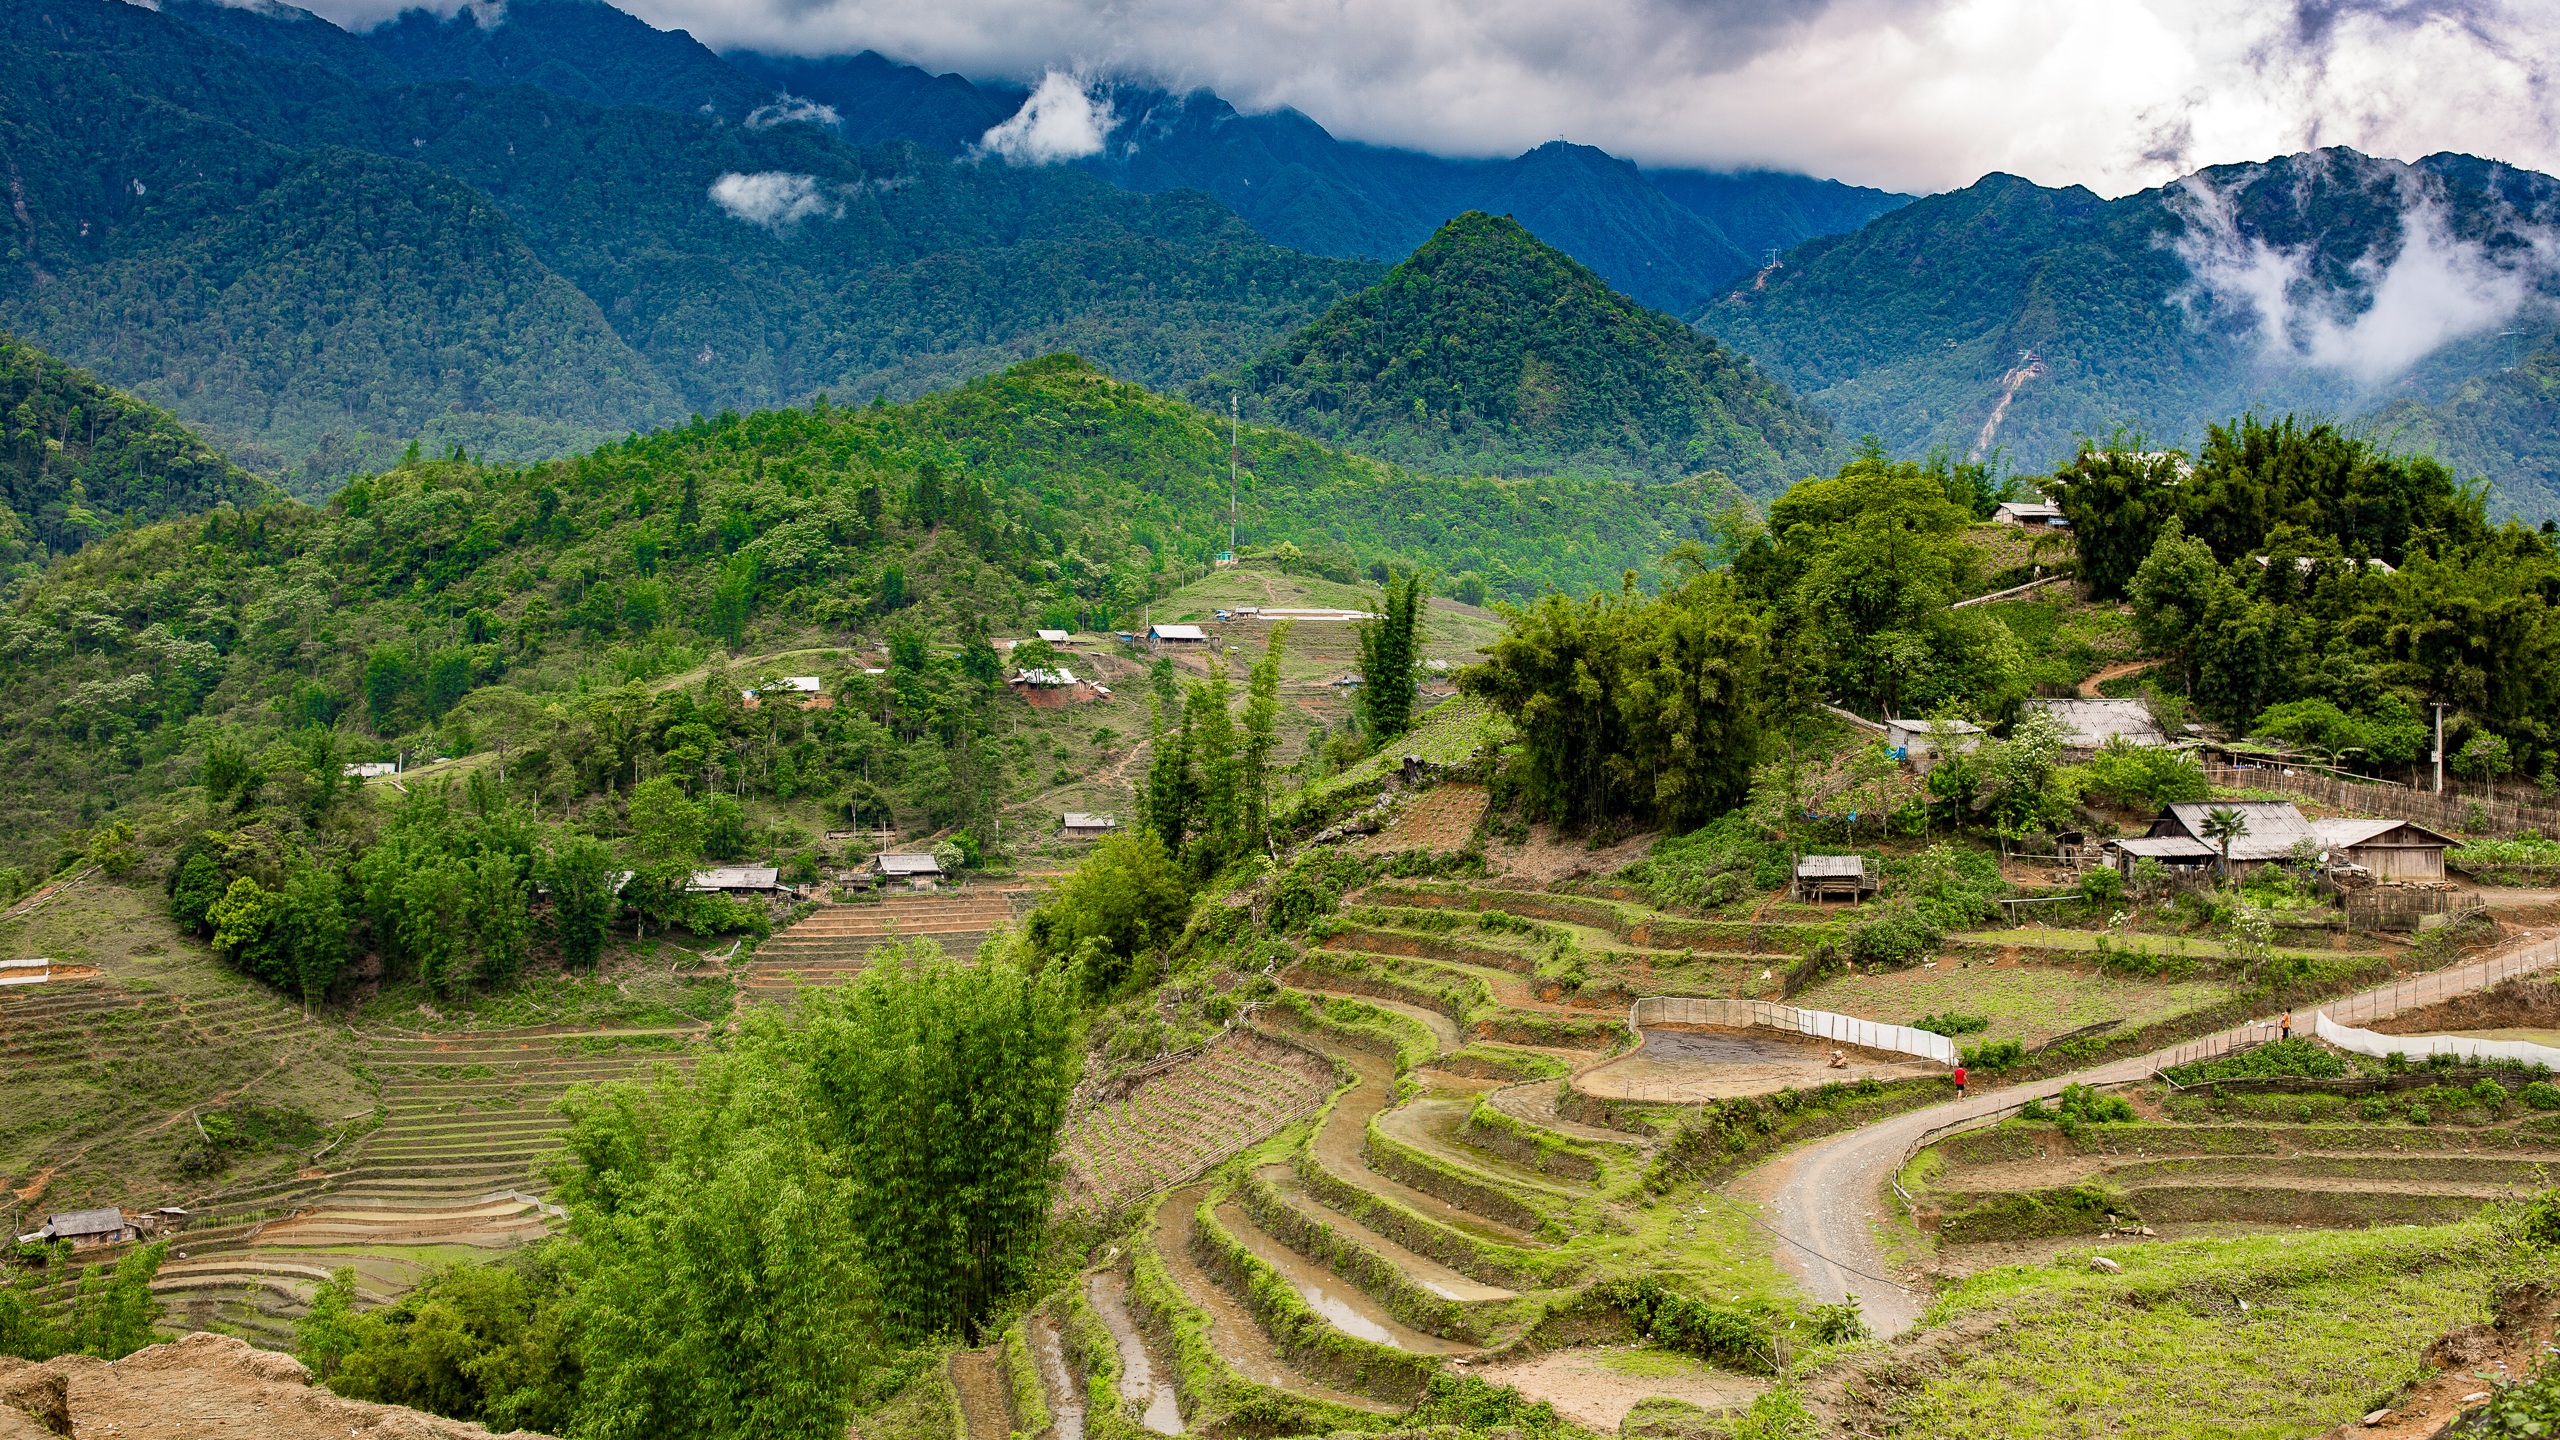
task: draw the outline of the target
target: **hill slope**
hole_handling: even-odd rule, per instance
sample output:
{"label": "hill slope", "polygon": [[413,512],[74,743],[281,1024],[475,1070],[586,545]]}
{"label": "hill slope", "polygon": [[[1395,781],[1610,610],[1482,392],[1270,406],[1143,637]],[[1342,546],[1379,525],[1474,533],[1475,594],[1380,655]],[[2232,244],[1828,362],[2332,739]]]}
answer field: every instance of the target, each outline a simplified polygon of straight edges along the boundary
{"label": "hill slope", "polygon": [[11,573],[52,553],[68,552],[123,526],[203,511],[219,504],[252,505],[274,498],[273,487],[222,459],[167,413],[101,386],[92,377],[0,332],[0,505],[0,573]]}
{"label": "hill slope", "polygon": [[0,268],[0,324],[205,428],[216,442],[317,496],[352,471],[387,463],[412,436],[517,460],[565,453],[681,416],[835,394],[916,393],[1044,351],[1075,347],[1122,373],[1163,386],[1237,363],[1377,273],[1364,262],[1318,260],[1273,247],[1204,196],[1134,196],[1071,169],[959,165],[904,144],[857,151],[809,123],[755,125],[638,106],[601,107],[534,86],[487,89],[464,80],[376,89],[298,59],[345,48],[311,39],[318,19],[271,20],[289,33],[260,55],[146,9],[100,0],[0,11],[0,110],[24,193],[19,263]]}
{"label": "hill slope", "polygon": [[[1020,629],[1061,610],[1093,629],[1128,628],[1227,542],[1226,424],[1060,355],[913,402],[724,415],[531,468],[428,459],[362,479],[319,510],[294,502],[144,526],[95,542],[22,589],[0,625],[0,761],[16,780],[0,798],[0,853],[14,858],[120,807],[186,784],[225,723],[259,733],[327,723],[351,743],[365,735],[427,737],[478,689],[504,684],[537,703],[507,712],[542,733],[538,704],[555,699],[587,715],[598,686],[697,667],[715,645],[742,654],[795,646],[833,649],[906,631],[948,643],[973,623]],[[1478,572],[1513,598],[1606,585],[1700,530],[1727,490],[1705,482],[1501,481],[1416,475],[1258,426],[1243,432],[1242,536],[1249,546],[1309,549],[1345,580],[1373,561]],[[561,770],[617,764],[612,737],[552,738]],[[902,748],[876,729],[866,733],[885,780]]]}
{"label": "hill slope", "polygon": [[[1760,284],[1714,303],[1699,320],[1855,430],[1875,433],[1900,450],[2001,448],[2029,469],[2066,459],[2080,438],[2131,428],[2157,443],[2193,446],[2207,423],[2249,406],[2362,414],[2398,399],[2434,404],[2516,362],[2551,335],[2557,282],[2533,257],[2536,237],[2560,214],[2560,180],[2462,156],[2436,155],[2413,165],[2328,150],[2205,171],[2173,185],[2110,201],[2079,188],[2049,189],[2003,174],[1885,215],[1853,235],[1808,242]],[[2542,471],[2505,449],[2474,456],[2516,505],[2540,493]]]}
{"label": "hill slope", "polygon": [[1510,219],[1470,212],[1453,220],[1377,285],[1346,300],[1253,363],[1243,382],[1257,416],[1417,468],[1452,473],[1583,473],[1654,479],[1713,470],[1764,494],[1824,464],[1838,445],[1827,424],[1749,363],[1678,322],[1613,292],[1596,276]]}

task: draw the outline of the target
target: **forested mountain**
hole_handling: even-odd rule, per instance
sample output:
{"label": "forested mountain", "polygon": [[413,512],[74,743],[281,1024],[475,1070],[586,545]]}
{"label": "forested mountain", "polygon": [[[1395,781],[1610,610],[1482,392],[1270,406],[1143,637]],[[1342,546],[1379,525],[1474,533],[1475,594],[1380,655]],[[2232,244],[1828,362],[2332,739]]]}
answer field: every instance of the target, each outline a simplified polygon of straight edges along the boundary
{"label": "forested mountain", "polygon": [[48,555],[77,550],[92,539],[130,526],[195,513],[219,504],[256,505],[275,497],[273,487],[220,457],[167,413],[100,385],[88,375],[0,333],[0,516],[0,575],[31,574]]}
{"label": "forested mountain", "polygon": [[[913,402],[729,414],[528,468],[431,457],[355,482],[321,510],[288,501],[141,526],[97,541],[22,588],[0,624],[0,758],[17,778],[0,816],[18,849],[189,772],[206,741],[193,716],[287,731],[353,714],[373,735],[398,736],[431,727],[476,690],[499,682],[539,698],[695,663],[709,646],[844,645],[853,634],[949,642],[1062,612],[1098,628],[1131,623],[1179,565],[1201,566],[1227,539],[1226,418],[1147,392],[1060,355]],[[1595,480],[1499,481],[1412,475],[1259,425],[1243,431],[1242,539],[1255,548],[1290,546],[1345,576],[1374,563],[1474,572],[1509,597],[1606,585],[1703,529],[1732,491],[1709,481],[1642,486]],[[582,743],[554,750],[561,766],[589,765]],[[904,773],[884,748],[878,774]]]}
{"label": "forested mountain", "polygon": [[1318,260],[1271,246],[1205,196],[1135,196],[1071,169],[959,165],[905,143],[859,151],[810,123],[757,124],[634,106],[604,108],[535,87],[492,90],[465,80],[374,90],[318,67],[254,54],[149,10],[104,0],[0,13],[0,94],[25,205],[0,284],[0,324],[207,428],[210,437],[315,494],[415,437],[507,458],[563,453],[694,411],[763,405],[814,395],[914,394],[1038,352],[1073,348],[1130,377],[1165,386],[1241,361],[1377,273],[1365,262]]}
{"label": "forested mountain", "polygon": [[[1238,383],[1252,415],[1417,468],[1454,473],[1577,473],[1651,479],[1714,471],[1763,496],[1838,460],[1839,441],[1823,417],[1799,404],[1755,366],[1669,316],[1635,303],[1512,219],[1470,212],[1451,221],[1377,285],[1343,301],[1256,361]],[[1213,403],[1224,380],[1214,377],[1194,388],[1203,403]]]}
{"label": "forested mountain", "polygon": [[2333,149],[2204,171],[2170,186],[2111,201],[2002,175],[1901,208],[1851,235],[1808,242],[1761,282],[1709,307],[1699,323],[1757,359],[1853,432],[1875,432],[1898,450],[2000,448],[2029,470],[2066,459],[2080,438],[2129,429],[2159,444],[2195,446],[2209,421],[2252,406],[2366,416],[2387,406],[2410,438],[2443,436],[2449,458],[2496,481],[2502,506],[2536,517],[2554,512],[2554,469],[2509,396],[2531,390],[2530,371],[2508,371],[2553,336],[2556,283],[2535,241],[2560,211],[2560,181],[2469,157],[2443,154],[2410,165]]}
{"label": "forested mountain", "polygon": [[[1802,176],[1668,171],[1650,174],[1591,147],[1552,142],[1508,161],[1458,160],[1340,141],[1295,110],[1245,116],[1215,95],[1120,83],[1102,89],[1112,119],[1102,151],[1077,163],[1118,185],[1148,193],[1187,188],[1214,194],[1274,243],[1315,254],[1393,260],[1412,251],[1446,218],[1470,209],[1510,214],[1632,295],[1685,317],[1737,277],[1758,268],[1767,250],[1853,229],[1906,197]],[[598,105],[631,104],[766,124],[828,106],[841,136],[858,145],[909,139],[947,155],[963,155],[1024,103],[1030,92],[1018,84],[933,74],[871,53],[814,59],[735,52],[719,58],[682,32],[659,32],[597,0],[517,0],[502,9],[475,6],[443,20],[418,10],[363,36],[321,37],[327,23],[284,5],[247,10],[211,0],[179,0],[170,13],[261,53],[329,66],[364,85],[462,79],[494,87],[521,82]]]}

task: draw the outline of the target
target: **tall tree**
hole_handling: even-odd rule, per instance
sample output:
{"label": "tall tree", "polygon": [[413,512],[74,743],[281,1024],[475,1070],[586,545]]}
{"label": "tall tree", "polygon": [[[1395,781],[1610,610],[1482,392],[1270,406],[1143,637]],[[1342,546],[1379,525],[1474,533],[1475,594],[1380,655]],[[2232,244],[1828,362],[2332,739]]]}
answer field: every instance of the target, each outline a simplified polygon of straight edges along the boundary
{"label": "tall tree", "polygon": [[1426,591],[1425,580],[1418,572],[1387,580],[1377,619],[1361,624],[1358,635],[1362,682],[1361,709],[1374,743],[1383,746],[1410,730],[1420,654],[1420,626]]}

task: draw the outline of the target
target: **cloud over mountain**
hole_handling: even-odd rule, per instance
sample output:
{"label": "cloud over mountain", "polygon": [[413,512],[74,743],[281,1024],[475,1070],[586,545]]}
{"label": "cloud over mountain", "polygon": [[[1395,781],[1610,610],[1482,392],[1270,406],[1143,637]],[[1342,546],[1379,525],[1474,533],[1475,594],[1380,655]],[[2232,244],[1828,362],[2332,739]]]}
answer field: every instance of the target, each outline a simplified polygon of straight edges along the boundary
{"label": "cloud over mountain", "polygon": [[[2543,169],[2560,168],[2560,7],[2520,0],[1858,0],[1590,0],[1570,6],[1418,0],[1312,7],[1285,0],[962,0],[922,7],[890,0],[631,0],[636,14],[714,45],[813,55],[875,49],[944,70],[1024,78],[1060,71],[1211,88],[1249,110],[1294,105],[1343,137],[1462,155],[1506,155],[1561,135],[1654,165],[1775,166],[1905,190],[1950,189],[1996,169],[2121,195],[2201,167],[2335,144],[2402,158],[2453,148]],[[318,8],[349,24],[373,24],[410,0],[322,0]]]}

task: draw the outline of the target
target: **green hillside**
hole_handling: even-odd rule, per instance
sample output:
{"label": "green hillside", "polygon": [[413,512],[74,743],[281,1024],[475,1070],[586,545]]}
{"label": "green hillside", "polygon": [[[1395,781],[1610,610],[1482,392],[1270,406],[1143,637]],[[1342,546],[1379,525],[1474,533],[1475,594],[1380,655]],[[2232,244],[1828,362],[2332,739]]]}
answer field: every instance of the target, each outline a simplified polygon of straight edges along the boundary
{"label": "green hillside", "polygon": [[836,397],[907,396],[1069,347],[1123,375],[1162,387],[1234,365],[1378,273],[1370,262],[1315,259],[1271,246],[1205,196],[1136,196],[1074,169],[963,165],[905,144],[860,151],[807,123],[749,126],[711,115],[596,104],[532,86],[488,89],[465,80],[376,89],[286,54],[258,55],[151,10],[99,0],[0,13],[0,103],[25,213],[0,273],[0,324],[195,423],[235,455],[316,497],[351,473],[389,463],[411,438],[517,461],[569,453],[686,415]]}
{"label": "green hillside", "polygon": [[2431,453],[2462,474],[2493,476],[2500,500],[2519,515],[2560,517],[2560,349],[2545,345],[2509,367],[2468,379],[2432,405],[2416,398],[2395,401],[2373,414],[2373,427],[2394,447]]}
{"label": "green hillside", "polygon": [[[1651,479],[1714,471],[1764,495],[1824,463],[1839,446],[1827,423],[1747,361],[1675,321],[1610,290],[1597,275],[1511,220],[1472,212],[1452,220],[1378,285],[1350,297],[1255,361],[1242,380],[1254,415],[1412,467],[1448,473],[1581,474]],[[1206,401],[1220,382],[1194,387]]]}
{"label": "green hillside", "polygon": [[[538,721],[542,705],[565,702],[577,718],[602,689],[701,666],[707,657],[804,647],[835,654],[908,634],[947,648],[974,632],[1081,618],[1089,629],[1134,628],[1146,604],[1198,575],[1227,538],[1226,425],[1061,355],[911,403],[734,413],[607,446],[579,459],[522,467],[432,457],[356,483],[319,510],[290,501],[143,526],[94,544],[24,587],[0,627],[0,753],[20,778],[5,803],[12,856],[30,860],[48,839],[190,780],[225,725],[253,737],[335,725],[345,745],[416,736],[415,749],[473,750],[477,732],[530,736],[583,788],[630,740]],[[1375,564],[1469,571],[1513,596],[1600,586],[1693,537],[1725,492],[1697,481],[1644,487],[1603,480],[1498,481],[1416,475],[1261,426],[1243,433],[1245,543],[1348,578]],[[897,730],[812,737],[799,765],[860,773],[922,806],[952,788],[948,772],[920,764]]]}
{"label": "green hillside", "polygon": [[90,376],[0,332],[0,534],[0,573],[19,572],[53,553],[72,551],[119,528],[200,511],[221,503],[256,504],[272,496],[272,487],[219,457],[167,413],[100,385]]}

